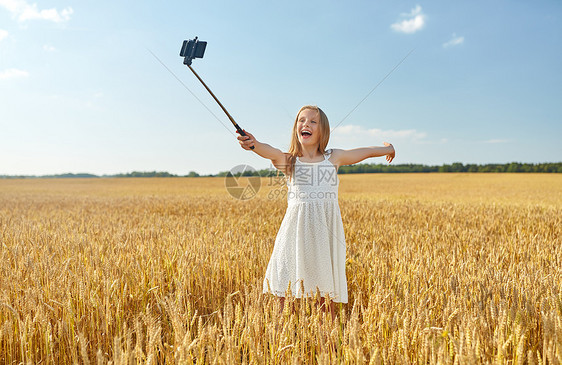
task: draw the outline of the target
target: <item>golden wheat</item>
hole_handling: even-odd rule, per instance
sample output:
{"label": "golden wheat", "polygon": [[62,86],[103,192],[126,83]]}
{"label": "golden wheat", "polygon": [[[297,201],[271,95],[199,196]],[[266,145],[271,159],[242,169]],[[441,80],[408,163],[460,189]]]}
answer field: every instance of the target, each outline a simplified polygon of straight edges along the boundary
{"label": "golden wheat", "polygon": [[82,363],[86,364],[175,363],[401,363],[562,363],[562,176],[522,174],[380,174],[376,175],[341,175],[340,202],[347,240],[347,269],[350,303],[339,307],[335,321],[318,309],[315,298],[289,302],[281,312],[278,301],[261,293],[262,279],[286,205],[282,195],[269,194],[280,189],[266,178],[257,197],[244,203],[228,196],[222,178],[39,180],[0,180],[0,363]]}

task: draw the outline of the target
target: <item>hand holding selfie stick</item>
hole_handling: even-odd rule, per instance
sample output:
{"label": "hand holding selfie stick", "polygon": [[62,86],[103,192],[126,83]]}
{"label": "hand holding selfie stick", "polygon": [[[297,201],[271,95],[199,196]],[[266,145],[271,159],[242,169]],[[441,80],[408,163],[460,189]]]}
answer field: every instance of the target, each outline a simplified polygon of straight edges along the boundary
{"label": "hand holding selfie stick", "polygon": [[[246,134],[235,121],[231,115],[201,78],[195,71],[191,66],[192,60],[195,58],[203,58],[204,53],[206,48],[207,42],[199,41],[197,36],[194,40],[184,40],[182,47],[180,51],[180,56],[185,58],[183,62],[193,73],[211,95],[228,117],[240,135],[246,136]],[[254,149],[254,145],[249,148]]]}

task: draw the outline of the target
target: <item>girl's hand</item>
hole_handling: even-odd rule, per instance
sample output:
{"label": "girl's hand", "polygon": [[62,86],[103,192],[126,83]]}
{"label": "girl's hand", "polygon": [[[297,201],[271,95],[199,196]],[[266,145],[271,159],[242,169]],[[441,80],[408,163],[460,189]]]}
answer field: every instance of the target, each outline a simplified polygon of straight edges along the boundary
{"label": "girl's hand", "polygon": [[251,147],[255,145],[256,141],[255,137],[250,133],[245,130],[242,130],[245,132],[246,136],[239,135],[237,138],[242,148],[246,150],[251,150]]}
{"label": "girl's hand", "polygon": [[395,156],[395,151],[393,145],[389,143],[385,142],[384,141],[384,145],[387,147],[390,147],[392,152],[391,152],[386,155],[386,160],[389,162],[387,163],[391,163]]}

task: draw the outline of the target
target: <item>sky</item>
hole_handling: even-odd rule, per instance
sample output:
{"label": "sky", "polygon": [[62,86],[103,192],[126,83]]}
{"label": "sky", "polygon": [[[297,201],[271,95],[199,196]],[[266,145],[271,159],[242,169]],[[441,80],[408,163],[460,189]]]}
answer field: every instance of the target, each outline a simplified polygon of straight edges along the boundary
{"label": "sky", "polygon": [[[270,161],[240,147],[228,119],[178,56],[183,40],[196,37],[208,42],[204,58],[193,60],[193,66],[241,126],[261,141],[286,151],[297,111],[304,104],[318,105],[327,113],[332,130],[328,147],[345,149],[393,143],[397,152],[393,164],[414,163],[433,165],[452,163],[562,162],[562,3],[558,1],[330,1],[124,1],[106,2],[94,1],[0,0],[0,175],[34,175],[87,172],[101,175],[141,171],[163,171],[183,175],[191,171],[212,175],[245,163],[257,169],[272,167]],[[385,163],[384,158],[370,158],[364,163]]]}

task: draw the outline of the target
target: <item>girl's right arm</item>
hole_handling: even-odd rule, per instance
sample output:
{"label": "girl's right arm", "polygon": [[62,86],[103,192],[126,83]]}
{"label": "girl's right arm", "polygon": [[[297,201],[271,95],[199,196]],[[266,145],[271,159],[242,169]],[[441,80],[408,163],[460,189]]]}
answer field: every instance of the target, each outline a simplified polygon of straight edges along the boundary
{"label": "girl's right arm", "polygon": [[277,169],[286,174],[287,172],[288,159],[288,155],[280,150],[269,145],[268,144],[257,141],[253,135],[245,130],[246,136],[241,136],[241,135],[237,137],[242,148],[246,150],[251,150],[252,145],[254,147],[253,151],[262,157],[271,160],[272,163]]}

